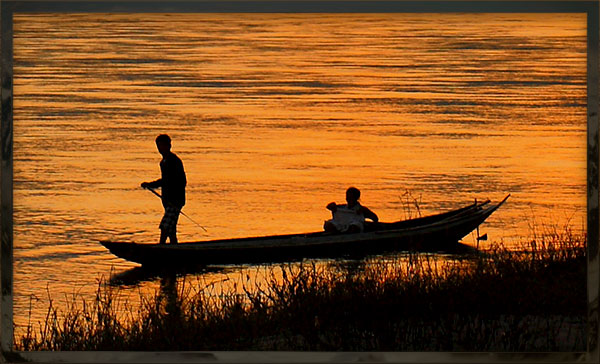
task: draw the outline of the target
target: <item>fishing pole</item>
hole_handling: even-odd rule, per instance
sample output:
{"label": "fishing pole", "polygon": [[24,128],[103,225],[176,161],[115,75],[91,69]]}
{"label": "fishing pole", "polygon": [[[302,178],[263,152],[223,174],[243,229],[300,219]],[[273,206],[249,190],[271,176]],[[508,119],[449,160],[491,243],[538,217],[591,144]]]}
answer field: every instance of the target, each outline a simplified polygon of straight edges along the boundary
{"label": "fishing pole", "polygon": [[[182,211],[180,209],[180,213],[191,221],[195,224],[201,228],[206,232],[208,231],[201,225],[196,222]],[[149,187],[143,187],[148,190],[158,197],[162,199],[162,198],[161,194],[160,194],[153,189]],[[167,201],[168,204],[172,205],[171,203]]]}

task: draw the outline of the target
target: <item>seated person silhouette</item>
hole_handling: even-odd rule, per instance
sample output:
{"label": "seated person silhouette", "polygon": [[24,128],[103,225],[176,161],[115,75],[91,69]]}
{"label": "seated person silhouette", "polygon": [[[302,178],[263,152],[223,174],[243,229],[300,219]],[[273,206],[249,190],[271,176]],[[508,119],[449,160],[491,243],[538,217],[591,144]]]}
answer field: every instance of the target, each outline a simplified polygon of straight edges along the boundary
{"label": "seated person silhouette", "polygon": [[361,205],[358,201],[360,197],[360,190],[354,187],[350,187],[346,192],[346,198],[347,204],[342,205],[338,205],[334,202],[329,203],[326,208],[332,211],[332,219],[324,222],[324,229],[326,232],[349,233],[363,232],[365,225],[365,218],[371,219],[374,222],[378,222],[378,216],[366,207]]}

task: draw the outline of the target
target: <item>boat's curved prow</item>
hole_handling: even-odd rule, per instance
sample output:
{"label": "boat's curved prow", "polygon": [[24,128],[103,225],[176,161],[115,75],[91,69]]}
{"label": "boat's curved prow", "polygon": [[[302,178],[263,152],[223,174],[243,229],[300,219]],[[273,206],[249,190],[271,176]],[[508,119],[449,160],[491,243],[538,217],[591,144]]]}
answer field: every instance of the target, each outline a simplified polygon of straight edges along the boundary
{"label": "boat's curved prow", "polygon": [[489,213],[487,216],[491,215],[494,212],[504,204],[508,199],[511,195],[512,194],[508,194],[506,197],[497,204],[493,206],[488,207]]}

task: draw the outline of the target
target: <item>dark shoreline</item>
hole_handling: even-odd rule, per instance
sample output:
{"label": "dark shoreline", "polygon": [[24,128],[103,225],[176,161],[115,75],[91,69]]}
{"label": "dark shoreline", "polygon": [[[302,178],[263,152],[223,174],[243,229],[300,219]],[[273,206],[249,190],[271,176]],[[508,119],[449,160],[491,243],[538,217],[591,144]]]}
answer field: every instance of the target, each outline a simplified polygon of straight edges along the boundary
{"label": "dark shoreline", "polygon": [[359,270],[344,269],[334,272],[322,270],[310,263],[295,267],[282,264],[283,278],[274,276],[267,287],[240,287],[245,294],[227,294],[218,299],[202,293],[192,294],[181,292],[174,276],[161,278],[161,290],[154,296],[145,298],[141,307],[132,308],[129,315],[118,314],[117,290],[109,285],[100,285],[95,302],[87,302],[84,309],[73,308],[62,314],[50,306],[46,322],[15,339],[17,350],[126,350],[130,351],[197,350],[366,351],[485,351],[515,352],[585,351],[587,344],[587,263],[585,238],[569,235],[551,236],[530,244],[526,250],[518,252],[496,247],[483,254],[469,256],[462,260],[434,269],[426,254],[412,253],[408,263],[367,261]]}

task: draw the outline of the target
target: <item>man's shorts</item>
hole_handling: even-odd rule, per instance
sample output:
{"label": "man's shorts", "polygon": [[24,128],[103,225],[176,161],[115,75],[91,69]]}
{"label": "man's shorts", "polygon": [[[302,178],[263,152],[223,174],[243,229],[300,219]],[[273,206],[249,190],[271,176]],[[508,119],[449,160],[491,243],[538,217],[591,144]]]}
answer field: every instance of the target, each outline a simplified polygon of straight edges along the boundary
{"label": "man's shorts", "polygon": [[181,209],[169,206],[165,208],[165,212],[163,217],[160,223],[159,228],[169,235],[170,235],[176,232],[176,228],[179,216]]}

